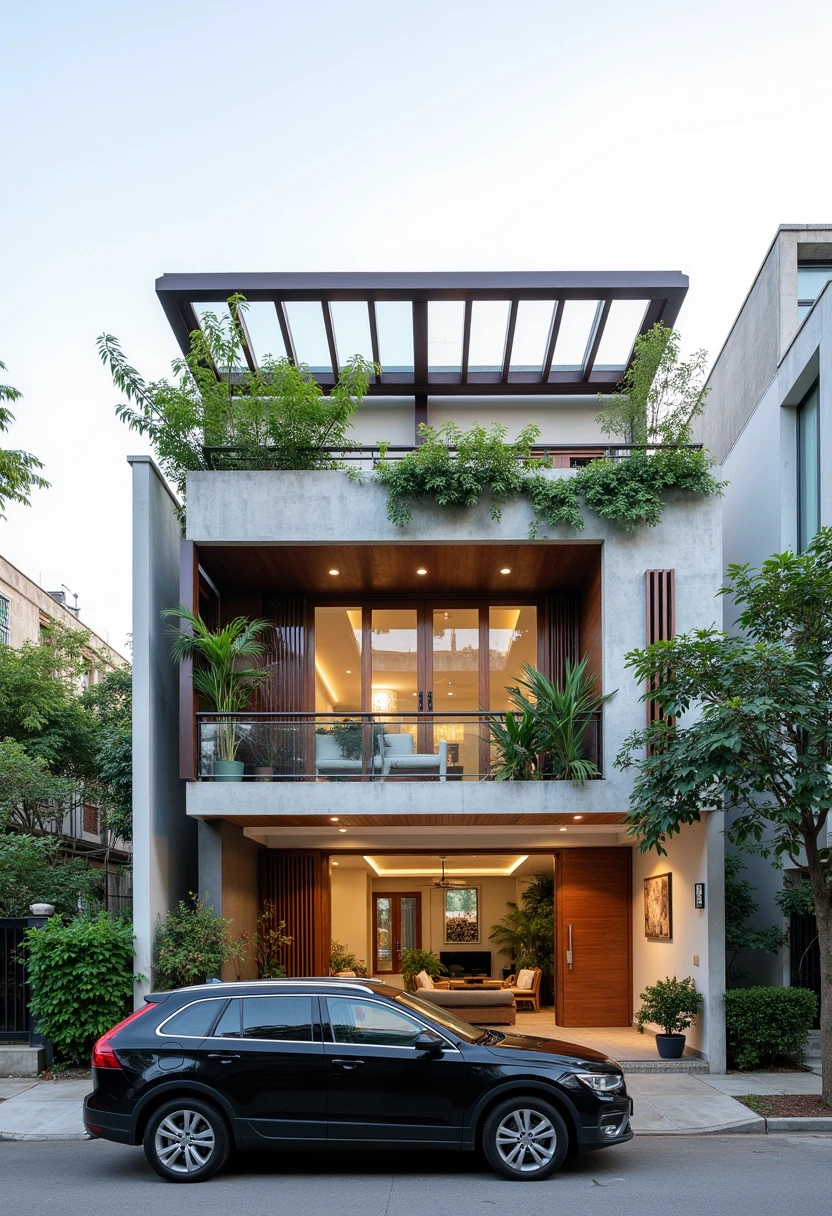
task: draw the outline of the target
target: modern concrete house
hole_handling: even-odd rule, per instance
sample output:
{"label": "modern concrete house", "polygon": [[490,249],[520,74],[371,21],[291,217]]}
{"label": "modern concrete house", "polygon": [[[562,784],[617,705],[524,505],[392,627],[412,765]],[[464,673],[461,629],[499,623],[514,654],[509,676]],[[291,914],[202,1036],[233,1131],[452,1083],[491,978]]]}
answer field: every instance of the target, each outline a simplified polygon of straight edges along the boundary
{"label": "modern concrete house", "polygon": [[[295,940],[287,961],[294,974],[328,974],[331,938],[344,942],[377,976],[401,985],[400,951],[417,945],[499,979],[507,962],[488,936],[533,873],[555,873],[555,1016],[561,1028],[628,1027],[644,985],[669,975],[693,976],[706,1004],[688,1045],[716,1070],[724,1070],[723,844],[717,817],[682,832],[664,858],[640,854],[623,828],[632,778],[613,764],[625,738],[650,712],[624,661],[631,648],[715,620],[722,569],[720,499],[669,496],[661,524],[628,533],[588,513],[582,533],[560,526],[529,540],[532,510],[526,499],[511,499],[495,524],[487,502],[471,510],[418,506],[406,528],[389,522],[385,490],[369,477],[379,441],[407,449],[418,443],[418,422],[504,423],[511,439],[526,422],[538,424],[557,479],[610,448],[597,427],[598,393],[614,389],[631,357],[635,337],[658,321],[674,324],[688,281],[680,273],[486,275],[165,275],[156,288],[183,351],[205,305],[240,291],[253,305],[246,319],[249,366],[267,349],[308,365],[326,392],[345,357],[357,351],[382,366],[354,419],[354,458],[366,474],[359,483],[339,471],[207,471],[189,475],[184,539],[172,495],[150,458],[134,457],[134,822],[137,971],[150,976],[156,922],[187,890],[207,891],[216,910],[251,931],[264,901],[272,900]],[[524,661],[554,677],[584,656],[608,700],[587,731],[587,749],[601,776],[582,785],[562,780],[491,781],[488,715],[503,713]],[[227,780],[226,720],[198,711],[188,667],[175,668],[161,612],[181,600],[214,624],[241,615],[269,620],[268,681],[252,709],[234,717],[243,772]],[[645,879],[662,903],[663,928],[645,933]]]}
{"label": "modern concrete house", "polygon": [[[723,500],[723,564],[748,562],[757,567],[774,552],[802,551],[820,526],[832,524],[832,289],[832,224],[789,224],[779,228],[711,371],[706,409],[697,424],[695,435],[715,456],[728,483]],[[790,944],[776,957],[755,952],[740,961],[764,983],[819,987],[819,961],[810,918],[793,918]],[[772,899],[783,878],[766,860],[748,857],[745,866],[763,904],[756,919],[761,926],[774,924],[780,916]],[[727,598],[724,603],[724,629],[735,629],[736,609]]]}

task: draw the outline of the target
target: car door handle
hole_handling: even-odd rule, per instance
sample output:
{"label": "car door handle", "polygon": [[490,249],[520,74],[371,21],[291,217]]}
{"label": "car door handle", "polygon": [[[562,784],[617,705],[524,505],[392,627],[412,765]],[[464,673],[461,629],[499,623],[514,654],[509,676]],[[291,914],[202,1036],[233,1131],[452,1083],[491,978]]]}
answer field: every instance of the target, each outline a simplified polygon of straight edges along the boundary
{"label": "car door handle", "polygon": [[234,1060],[240,1059],[241,1057],[239,1053],[212,1052],[207,1054],[207,1059],[215,1059],[225,1063]]}
{"label": "car door handle", "polygon": [[364,1064],[364,1061],[360,1059],[350,1058],[333,1058],[332,1063],[345,1069],[350,1070],[354,1069]]}

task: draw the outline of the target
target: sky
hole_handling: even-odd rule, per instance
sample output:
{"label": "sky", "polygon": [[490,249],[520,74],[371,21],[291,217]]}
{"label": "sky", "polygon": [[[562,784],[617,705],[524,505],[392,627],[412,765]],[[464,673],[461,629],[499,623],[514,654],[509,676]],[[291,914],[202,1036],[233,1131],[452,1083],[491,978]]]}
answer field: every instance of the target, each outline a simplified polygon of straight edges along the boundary
{"label": "sky", "polygon": [[828,152],[829,99],[824,53],[832,33],[832,6],[819,0],[678,0],[674,5],[474,0],[387,2],[149,0],[136,5],[58,0],[0,1],[0,132],[5,181],[0,200],[0,360],[8,365],[5,380],[23,391],[13,428],[0,445],[30,450],[42,460],[52,489],[36,492],[28,509],[11,504],[0,526],[0,553],[49,590],[65,585],[78,594],[83,621],[121,649],[130,631],[130,473],[125,456],[149,449],[114,416],[119,397],[97,357],[95,337],[113,332],[146,380],[164,376],[178,350],[153,290],[162,272],[420,270],[682,270],[692,283],[678,322],[686,351],[706,347],[715,358],[779,224],[832,221],[832,159]]}

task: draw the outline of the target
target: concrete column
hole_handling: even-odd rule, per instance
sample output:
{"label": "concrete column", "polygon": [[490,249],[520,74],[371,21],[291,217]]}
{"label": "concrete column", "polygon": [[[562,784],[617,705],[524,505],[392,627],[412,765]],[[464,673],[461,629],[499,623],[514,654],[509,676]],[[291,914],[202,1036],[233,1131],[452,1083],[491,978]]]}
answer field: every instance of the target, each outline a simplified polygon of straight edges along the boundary
{"label": "concrete column", "polygon": [[198,856],[198,892],[200,897],[207,894],[209,901],[217,915],[223,915],[222,830],[222,821],[199,820],[197,824]]}
{"label": "concrete column", "polygon": [[179,603],[179,523],[176,513],[178,505],[153,461],[148,456],[128,457],[133,473],[133,826],[135,974],[134,998],[137,1006],[151,986],[154,942],[158,920],[197,884],[195,824],[186,817],[184,784],[178,776],[178,673],[172,658],[162,610]]}
{"label": "concrete column", "polygon": [[706,901],[708,944],[708,977],[705,1011],[707,1034],[707,1049],[711,1073],[724,1073],[726,1069],[726,1043],[724,998],[725,988],[725,890],[724,883],[725,865],[724,812],[713,812],[706,815],[707,882],[706,889]]}

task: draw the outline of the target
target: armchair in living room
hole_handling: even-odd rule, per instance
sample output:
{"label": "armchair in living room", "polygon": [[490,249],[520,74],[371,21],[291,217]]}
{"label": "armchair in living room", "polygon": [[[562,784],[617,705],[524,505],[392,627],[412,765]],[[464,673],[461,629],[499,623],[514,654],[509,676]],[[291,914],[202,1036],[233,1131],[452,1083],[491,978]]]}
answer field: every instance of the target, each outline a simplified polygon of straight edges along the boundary
{"label": "armchair in living room", "polygon": [[512,975],[503,981],[502,988],[511,990],[515,999],[515,1004],[524,1003],[531,1003],[535,1011],[540,1011],[540,992],[542,977],[542,970],[537,967],[521,969],[516,975]]}

